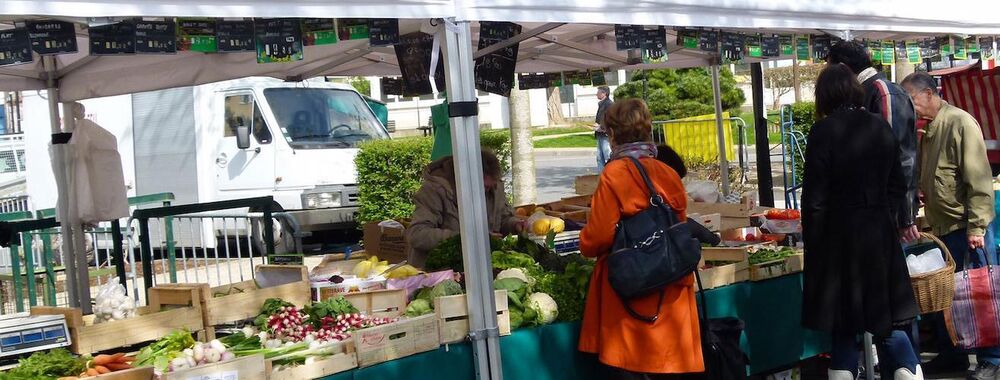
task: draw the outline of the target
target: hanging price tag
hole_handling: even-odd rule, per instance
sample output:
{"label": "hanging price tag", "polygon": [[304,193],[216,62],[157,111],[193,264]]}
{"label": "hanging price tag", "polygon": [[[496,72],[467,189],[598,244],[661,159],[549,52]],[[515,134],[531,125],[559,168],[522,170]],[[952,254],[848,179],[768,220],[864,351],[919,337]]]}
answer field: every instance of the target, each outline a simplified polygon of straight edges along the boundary
{"label": "hanging price tag", "polygon": [[178,35],[177,42],[177,50],[182,51],[193,51],[207,53],[213,53],[217,52],[218,48],[216,32],[216,19],[189,18],[177,18]]}
{"label": "hanging price tag", "polygon": [[137,21],[135,28],[135,49],[137,53],[146,54],[172,54],[177,52],[177,41],[176,24],[172,19],[168,21]]}
{"label": "hanging price tag", "polygon": [[33,61],[28,33],[25,28],[13,28],[15,29],[0,30],[0,66],[28,63]]}
{"label": "hanging price tag", "polygon": [[[475,79],[476,89],[508,97],[512,88],[519,44],[514,44],[475,60]],[[478,48],[483,49],[511,38],[521,33],[521,26],[515,23],[507,22],[492,22],[480,21]]]}
{"label": "hanging price tag", "polygon": [[795,38],[796,44],[795,50],[796,58],[801,61],[805,61],[809,60],[811,56],[810,51],[810,40],[809,36],[799,36]]}
{"label": "hanging price tag", "polygon": [[343,41],[361,39],[369,39],[369,23],[367,19],[356,19],[337,19],[336,23],[339,39]]}
{"label": "hanging price tag", "polygon": [[369,44],[372,46],[386,46],[395,45],[399,40],[399,19],[371,19],[369,29]]}
{"label": "hanging price tag", "polygon": [[918,42],[912,41],[907,41],[906,44],[906,48],[907,62],[914,65],[919,64],[923,61],[922,50]]}
{"label": "hanging price tag", "polygon": [[779,36],[781,47],[781,56],[790,56],[795,54],[794,40],[793,36],[787,35]]}
{"label": "hanging price tag", "polygon": [[90,27],[88,32],[90,43],[90,55],[120,55],[135,54],[136,50],[135,48],[136,34],[135,23],[131,21],[123,21],[118,23],[106,25]]}
{"label": "hanging price tag", "polygon": [[217,31],[218,51],[223,53],[234,52],[239,52],[256,51],[256,46],[254,40],[254,20],[237,20],[235,21],[219,21],[217,25]]}
{"label": "hanging price tag", "polygon": [[46,21],[30,21],[26,23],[27,30],[32,49],[36,53],[40,55],[76,53],[78,50],[75,27],[74,23],[59,21],[44,20]]}
{"label": "hanging price tag", "polygon": [[781,54],[781,44],[780,37],[776,36],[770,36],[761,38],[761,43],[762,57],[772,58],[773,57],[779,57]]}
{"label": "hanging price tag", "polygon": [[327,18],[307,18],[301,20],[303,46],[325,45],[338,43],[338,34],[335,20]]}
{"label": "hanging price tag", "polygon": [[893,65],[895,62],[896,53],[895,52],[895,44],[891,41],[883,41],[881,48],[882,52],[881,56],[883,65]]}
{"label": "hanging price tag", "polygon": [[254,29],[258,63],[276,63],[298,61],[303,60],[303,51],[301,25],[298,19],[255,19]]}
{"label": "hanging price tag", "polygon": [[616,45],[616,50],[622,51],[641,48],[644,31],[644,27],[637,25],[627,25],[617,24],[614,26]]}

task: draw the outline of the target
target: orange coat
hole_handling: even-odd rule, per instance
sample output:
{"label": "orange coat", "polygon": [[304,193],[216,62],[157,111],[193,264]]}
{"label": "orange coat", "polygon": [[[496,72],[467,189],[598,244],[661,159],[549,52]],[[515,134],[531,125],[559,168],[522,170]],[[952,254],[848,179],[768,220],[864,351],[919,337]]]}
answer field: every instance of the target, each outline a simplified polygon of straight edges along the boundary
{"label": "orange coat", "polygon": [[[609,162],[602,174],[592,202],[592,211],[587,224],[581,233],[581,252],[584,256],[597,258],[587,297],[579,346],[580,351],[598,354],[600,361],[607,365],[641,373],[687,373],[704,371],[698,317],[694,294],[693,275],[667,287],[658,320],[652,324],[633,318],[625,309],[620,299],[609,284],[606,259],[612,248],[616,225],[623,216],[633,215],[648,207],[650,197],[639,173],[630,160],[620,159]],[[643,158],[641,161],[657,191],[678,214],[681,220],[686,220],[686,194],[682,183],[676,172],[664,164],[652,158]],[[651,315],[656,311],[658,292],[632,302],[633,309],[642,314]]]}

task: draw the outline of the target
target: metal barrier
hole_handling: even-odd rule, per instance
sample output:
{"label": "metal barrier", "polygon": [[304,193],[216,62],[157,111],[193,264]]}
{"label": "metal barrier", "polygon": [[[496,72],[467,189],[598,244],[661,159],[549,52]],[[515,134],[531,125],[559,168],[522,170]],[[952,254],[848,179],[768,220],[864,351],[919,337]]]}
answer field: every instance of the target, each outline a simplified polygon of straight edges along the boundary
{"label": "metal barrier", "polygon": [[793,111],[791,105],[783,105],[780,111],[780,119],[782,142],[782,157],[783,179],[785,202],[785,207],[791,209],[799,209],[798,193],[802,186],[801,179],[798,178],[797,167],[804,165],[805,161],[803,148],[806,146],[806,137],[802,132],[795,130],[794,126]]}
{"label": "metal barrier", "polygon": [[[732,117],[727,120],[737,127],[737,153],[740,171],[740,183],[746,183],[750,171],[749,164],[749,151],[747,147],[748,140],[747,135],[747,126],[744,120],[740,118]],[[653,121],[653,138],[655,143],[660,144],[667,144],[669,139],[665,134],[665,130],[664,126],[668,124],[678,125],[691,124],[704,124],[712,121],[700,120],[672,120],[668,121]],[[677,151],[686,143],[682,138],[668,143]],[[714,122],[712,124],[714,128]]]}
{"label": "metal barrier", "polygon": [[23,212],[30,212],[29,196],[16,196],[12,197],[0,198],[0,214],[5,214]]}
{"label": "metal barrier", "polygon": [[[197,282],[216,286],[244,281],[253,278],[253,268],[257,259],[260,264],[266,263],[266,257],[274,255],[274,212],[278,207],[271,197],[255,198],[137,210],[132,218],[138,225],[140,259],[144,288],[148,289],[158,283]],[[260,218],[253,217],[250,212],[259,212]]]}

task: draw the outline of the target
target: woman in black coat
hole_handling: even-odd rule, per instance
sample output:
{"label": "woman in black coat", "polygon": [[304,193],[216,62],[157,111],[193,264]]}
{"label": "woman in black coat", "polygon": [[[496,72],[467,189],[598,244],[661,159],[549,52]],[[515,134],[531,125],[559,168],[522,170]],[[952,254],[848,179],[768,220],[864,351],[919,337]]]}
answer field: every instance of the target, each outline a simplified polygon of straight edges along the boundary
{"label": "woman in black coat", "polygon": [[919,361],[907,336],[901,329],[918,314],[899,237],[899,213],[905,201],[905,184],[898,156],[898,150],[890,126],[882,119],[862,108],[864,92],[853,73],[844,65],[834,64],[824,69],[817,80],[816,99],[817,122],[808,135],[802,210],[805,253],[803,323],[805,327],[830,333],[833,339],[832,361],[829,374],[830,379],[854,380],[858,361],[857,338],[864,332],[874,333],[880,353],[880,366],[888,366],[897,379],[922,379]]}

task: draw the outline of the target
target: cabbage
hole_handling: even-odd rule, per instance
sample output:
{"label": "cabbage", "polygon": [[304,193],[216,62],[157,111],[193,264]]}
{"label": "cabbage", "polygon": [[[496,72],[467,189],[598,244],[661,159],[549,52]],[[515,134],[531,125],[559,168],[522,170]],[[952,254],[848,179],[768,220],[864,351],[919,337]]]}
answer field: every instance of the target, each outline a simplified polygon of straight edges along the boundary
{"label": "cabbage", "polygon": [[464,292],[460,284],[453,280],[446,280],[430,288],[424,288],[419,291],[415,299],[422,299],[426,301],[430,304],[432,304],[435,298],[439,297],[463,294]]}
{"label": "cabbage", "polygon": [[415,299],[406,307],[405,315],[409,317],[415,317],[433,313],[434,310],[430,302],[424,299]]}
{"label": "cabbage", "polygon": [[526,303],[526,309],[530,309],[534,311],[536,315],[535,322],[540,325],[553,323],[558,315],[558,306],[553,298],[549,294],[537,292],[530,295]]}
{"label": "cabbage", "polygon": [[511,268],[502,271],[497,274],[496,280],[501,280],[507,278],[516,278],[526,282],[529,286],[534,285],[535,279],[527,275],[525,271],[521,268]]}

